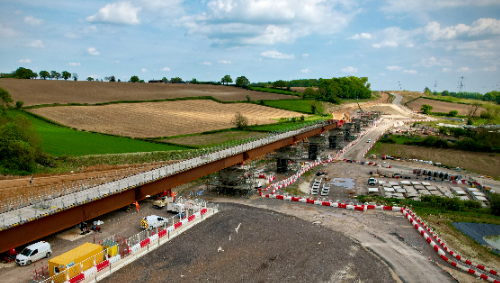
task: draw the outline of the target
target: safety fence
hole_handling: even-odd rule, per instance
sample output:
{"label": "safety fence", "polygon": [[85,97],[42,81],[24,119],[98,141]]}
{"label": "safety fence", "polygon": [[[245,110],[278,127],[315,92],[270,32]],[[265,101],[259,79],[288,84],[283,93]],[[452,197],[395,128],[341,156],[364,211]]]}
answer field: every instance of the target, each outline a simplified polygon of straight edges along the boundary
{"label": "safety fence", "polygon": [[210,152],[203,152],[199,155],[183,160],[133,175],[125,176],[113,181],[108,182],[78,189],[66,190],[67,193],[57,197],[45,198],[35,203],[32,200],[29,205],[21,205],[17,202],[10,202],[7,206],[3,205],[8,210],[1,214],[0,221],[0,231],[6,229],[55,213],[118,193],[177,174],[184,171],[254,149],[281,140],[327,125],[336,123],[339,127],[344,121],[329,120],[318,123],[312,124],[302,128],[292,130],[282,133],[277,133],[242,144],[226,148],[216,148],[218,151]]}
{"label": "safety fence", "polygon": [[[409,209],[401,208],[400,210],[401,212],[426,240],[429,244],[438,254],[442,259],[451,265],[458,268],[463,271],[469,273],[489,282],[500,283],[500,281],[496,280],[494,277],[483,274],[483,273],[471,268],[476,268],[482,271],[487,271],[494,276],[498,274],[498,272],[494,270],[490,269],[486,269],[485,266],[472,262],[462,257],[453,251],[448,247],[444,243],[428,226]],[[451,255],[466,265],[458,264],[446,256],[446,255],[445,250]],[[433,241],[433,237],[443,246],[444,250],[440,248],[438,244]],[[427,234],[425,231],[426,230],[431,233],[432,237]],[[420,226],[419,223],[425,225],[425,229]],[[419,220],[414,220],[414,217]]]}
{"label": "safety fence", "polygon": [[[171,239],[200,222],[220,211],[218,205],[208,204],[207,207],[203,207],[191,215],[186,215],[175,223],[175,219],[180,215],[174,216],[168,224],[151,230],[146,230],[126,239],[118,239],[113,238],[103,242],[104,250],[80,262],[72,262],[68,267],[51,267],[49,262],[49,268],[57,268],[58,273],[54,274],[56,269],[49,271],[55,275],[38,282],[43,283],[66,283],[89,282],[96,282],[119,270],[139,258],[154,250]],[[106,243],[115,243],[107,247]]]}

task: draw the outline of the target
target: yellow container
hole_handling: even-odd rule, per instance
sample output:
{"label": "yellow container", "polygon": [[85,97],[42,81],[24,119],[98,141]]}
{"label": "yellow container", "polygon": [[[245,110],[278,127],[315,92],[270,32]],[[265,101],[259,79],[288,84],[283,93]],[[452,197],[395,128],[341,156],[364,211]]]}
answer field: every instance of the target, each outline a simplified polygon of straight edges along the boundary
{"label": "yellow container", "polygon": [[[54,282],[63,282],[79,274],[104,260],[103,246],[90,243],[86,243],[63,254],[53,258],[48,261],[50,276],[58,275],[54,278]],[[67,271],[67,276],[64,271]]]}
{"label": "yellow container", "polygon": [[109,257],[112,257],[118,254],[118,247],[116,242],[109,240],[107,240],[103,242],[103,247],[107,249],[107,252]]}

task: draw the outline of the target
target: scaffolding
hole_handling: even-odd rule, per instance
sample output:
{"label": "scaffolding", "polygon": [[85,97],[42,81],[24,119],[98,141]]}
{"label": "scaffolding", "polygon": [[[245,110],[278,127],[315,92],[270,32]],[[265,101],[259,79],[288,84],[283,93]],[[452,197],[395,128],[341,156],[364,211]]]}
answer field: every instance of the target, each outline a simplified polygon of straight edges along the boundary
{"label": "scaffolding", "polygon": [[254,187],[254,177],[253,170],[252,166],[244,166],[236,165],[224,169],[217,172],[212,180],[209,184],[209,190],[213,192],[226,195],[245,196],[249,196],[255,188]]}

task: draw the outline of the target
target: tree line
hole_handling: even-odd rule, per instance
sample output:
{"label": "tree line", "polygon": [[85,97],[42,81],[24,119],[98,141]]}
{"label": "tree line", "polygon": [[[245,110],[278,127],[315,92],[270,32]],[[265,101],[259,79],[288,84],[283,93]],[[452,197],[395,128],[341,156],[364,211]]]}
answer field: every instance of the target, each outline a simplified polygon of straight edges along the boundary
{"label": "tree line", "polygon": [[423,90],[426,95],[442,96],[446,96],[458,98],[462,98],[479,100],[486,101],[494,101],[500,104],[500,92],[498,91],[491,91],[484,94],[484,95],[480,93],[476,92],[450,92],[447,90],[442,91],[444,92],[439,92],[435,91],[433,92],[427,87]]}

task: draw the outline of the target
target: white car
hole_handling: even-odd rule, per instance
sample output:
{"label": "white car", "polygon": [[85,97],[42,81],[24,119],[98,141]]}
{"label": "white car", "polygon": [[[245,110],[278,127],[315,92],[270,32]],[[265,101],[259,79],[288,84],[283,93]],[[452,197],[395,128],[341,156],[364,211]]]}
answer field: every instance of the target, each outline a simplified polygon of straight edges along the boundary
{"label": "white car", "polygon": [[168,220],[165,218],[159,216],[153,215],[149,215],[151,216],[144,217],[141,221],[141,227],[146,230],[151,229],[155,229],[155,228],[163,226]]}
{"label": "white car", "polygon": [[49,258],[52,252],[50,244],[44,241],[41,241],[34,244],[30,245],[23,249],[21,253],[16,256],[15,262],[19,265],[29,265],[32,263],[45,257]]}
{"label": "white car", "polygon": [[371,143],[371,139],[369,139],[368,138],[367,143]]}

